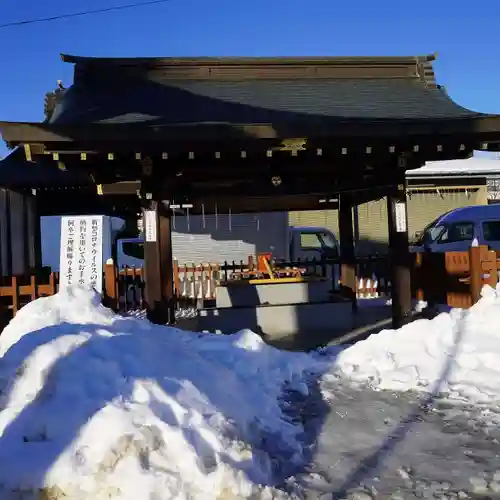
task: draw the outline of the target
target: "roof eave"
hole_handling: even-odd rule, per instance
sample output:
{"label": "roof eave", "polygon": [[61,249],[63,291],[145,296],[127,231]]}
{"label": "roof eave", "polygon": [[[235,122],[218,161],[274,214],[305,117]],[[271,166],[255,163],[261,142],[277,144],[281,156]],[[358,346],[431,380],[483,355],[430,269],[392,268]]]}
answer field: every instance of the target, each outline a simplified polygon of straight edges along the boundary
{"label": "roof eave", "polygon": [[274,57],[208,57],[149,57],[127,58],[115,58],[78,56],[67,54],[61,54],[62,61],[67,63],[76,64],[142,66],[157,66],[166,65],[189,66],[221,65],[234,66],[256,65],[260,66],[271,65],[357,65],[413,65],[417,63],[431,62],[436,59],[436,54],[419,56],[375,56],[371,57],[361,56],[317,57],[319,56],[299,57],[278,56]]}
{"label": "roof eave", "polygon": [[130,134],[136,134],[137,139],[146,142],[185,140],[196,142],[227,141],[238,138],[242,140],[267,140],[286,139],[295,137],[320,138],[372,137],[376,138],[414,136],[427,137],[438,136],[442,137],[451,135],[467,137],[476,137],[488,143],[500,143],[500,115],[474,115],[470,117],[443,119],[414,120],[406,119],[352,119],[338,118],[319,123],[313,121],[290,122],[285,124],[263,123],[238,124],[234,123],[193,123],[165,125],[131,124],[112,125],[108,124],[57,125],[45,123],[17,122],[0,122],[0,133],[7,142],[13,144],[72,142],[82,140],[91,140],[95,142],[118,141],[130,142]]}
{"label": "roof eave", "polygon": [[419,178],[434,178],[432,179],[441,178],[466,177],[477,178],[481,178],[488,177],[494,175],[500,175],[500,165],[498,172],[487,171],[473,172],[452,172],[448,173],[444,172],[420,172],[413,170],[407,171],[407,177],[416,179]]}
{"label": "roof eave", "polygon": [[74,171],[60,171],[53,165],[45,165],[40,163],[28,162],[22,149],[17,148],[8,154],[4,159],[0,160],[0,186],[10,189],[18,190],[35,188],[62,187],[92,187],[94,184],[90,176],[85,174]]}

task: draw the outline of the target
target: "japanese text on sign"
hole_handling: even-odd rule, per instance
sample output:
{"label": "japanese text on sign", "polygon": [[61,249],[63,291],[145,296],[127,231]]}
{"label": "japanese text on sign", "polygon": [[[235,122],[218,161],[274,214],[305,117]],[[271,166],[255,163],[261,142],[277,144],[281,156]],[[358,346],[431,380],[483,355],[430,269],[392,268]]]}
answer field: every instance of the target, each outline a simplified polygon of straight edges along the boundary
{"label": "japanese text on sign", "polygon": [[395,220],[396,230],[399,234],[407,231],[406,204],[402,202],[395,202]]}
{"label": "japanese text on sign", "polygon": [[61,223],[60,281],[61,287],[77,284],[84,286],[92,286],[97,292],[102,292],[102,276],[103,270],[102,266],[103,222],[103,216],[86,216],[84,217],[63,217]]}
{"label": "japanese text on sign", "polygon": [[145,210],[144,213],[144,224],[145,242],[157,242],[157,237],[156,212],[153,210]]}

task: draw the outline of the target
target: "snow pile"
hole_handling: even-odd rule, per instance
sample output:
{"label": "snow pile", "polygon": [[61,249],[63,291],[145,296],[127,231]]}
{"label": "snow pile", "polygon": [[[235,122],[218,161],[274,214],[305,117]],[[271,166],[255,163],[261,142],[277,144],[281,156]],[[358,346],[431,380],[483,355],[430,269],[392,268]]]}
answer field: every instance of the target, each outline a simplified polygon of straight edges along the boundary
{"label": "snow pile", "polygon": [[418,320],[398,330],[386,330],[339,352],[334,352],[336,358],[334,372],[347,377],[352,381],[366,383],[375,388],[400,391],[417,390],[435,393],[445,393],[478,402],[489,403],[500,400],[500,286],[495,290],[489,287],[484,287],[482,300],[468,310],[453,310],[449,313],[444,313],[431,320]]}
{"label": "snow pile", "polygon": [[247,330],[231,336],[189,334],[172,328],[155,326],[145,321],[117,316],[100,305],[100,297],[92,291],[71,288],[53,297],[40,299],[25,306],[0,337],[0,498],[28,498],[24,492],[15,497],[13,491],[34,491],[44,498],[99,499],[103,498],[138,499],[220,499],[247,498],[255,492],[257,484],[271,485],[278,458],[289,467],[302,461],[304,451],[300,444],[301,427],[285,418],[278,403],[285,382],[303,393],[307,390],[302,381],[304,372],[319,364],[306,354],[283,353],[265,345],[261,338]]}
{"label": "snow pile", "polygon": [[310,452],[301,444],[304,428],[284,415],[280,406],[284,385],[307,397],[306,373],[322,374],[327,388],[332,378],[348,390],[347,380],[388,390],[415,390],[448,394],[487,403],[500,400],[500,286],[496,291],[485,287],[481,301],[468,311],[454,310],[430,320],[419,320],[399,330],[387,330],[347,348],[334,348],[310,355],[277,351],[249,330],[230,336],[187,333],[168,327],[155,326],[143,320],[118,316],[100,305],[100,297],[93,292],[77,288],[26,305],[0,336],[0,499],[129,499],[224,500],[248,498],[258,493],[270,499],[276,479],[292,475]]}

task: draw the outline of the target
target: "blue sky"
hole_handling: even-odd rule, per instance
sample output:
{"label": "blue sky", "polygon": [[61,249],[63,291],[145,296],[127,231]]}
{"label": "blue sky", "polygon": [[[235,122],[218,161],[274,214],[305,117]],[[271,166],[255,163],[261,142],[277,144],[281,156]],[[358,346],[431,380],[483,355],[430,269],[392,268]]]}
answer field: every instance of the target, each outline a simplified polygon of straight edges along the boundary
{"label": "blue sky", "polygon": [[[473,2],[446,0],[437,1],[363,0],[346,2],[333,0],[252,0],[244,2],[235,0],[171,0],[164,4],[45,23],[0,29],[0,45],[2,49],[2,68],[0,80],[0,120],[42,120],[44,93],[53,89],[60,78],[68,86],[72,78],[72,66],[61,62],[59,56],[61,52],[83,55],[104,56],[290,55],[415,55],[438,52],[436,71],[439,82],[447,87],[452,98],[464,106],[478,111],[500,113],[500,38],[498,31],[500,20],[500,0]],[[43,17],[129,3],[134,0],[73,0],[69,2],[54,0],[0,0],[0,24],[32,18]],[[7,152],[1,144],[0,158]]]}

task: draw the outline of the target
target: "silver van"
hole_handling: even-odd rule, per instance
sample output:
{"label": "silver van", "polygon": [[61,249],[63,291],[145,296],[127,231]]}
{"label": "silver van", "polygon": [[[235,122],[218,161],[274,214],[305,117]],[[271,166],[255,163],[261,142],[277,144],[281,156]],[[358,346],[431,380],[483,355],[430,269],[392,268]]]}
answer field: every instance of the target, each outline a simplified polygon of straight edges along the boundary
{"label": "silver van", "polygon": [[495,250],[500,250],[500,203],[490,205],[481,205],[457,208],[442,215],[428,225],[420,232],[415,235],[415,244],[411,251],[421,251],[425,250],[433,252],[464,251],[470,248],[475,239],[479,245],[485,245]]}

